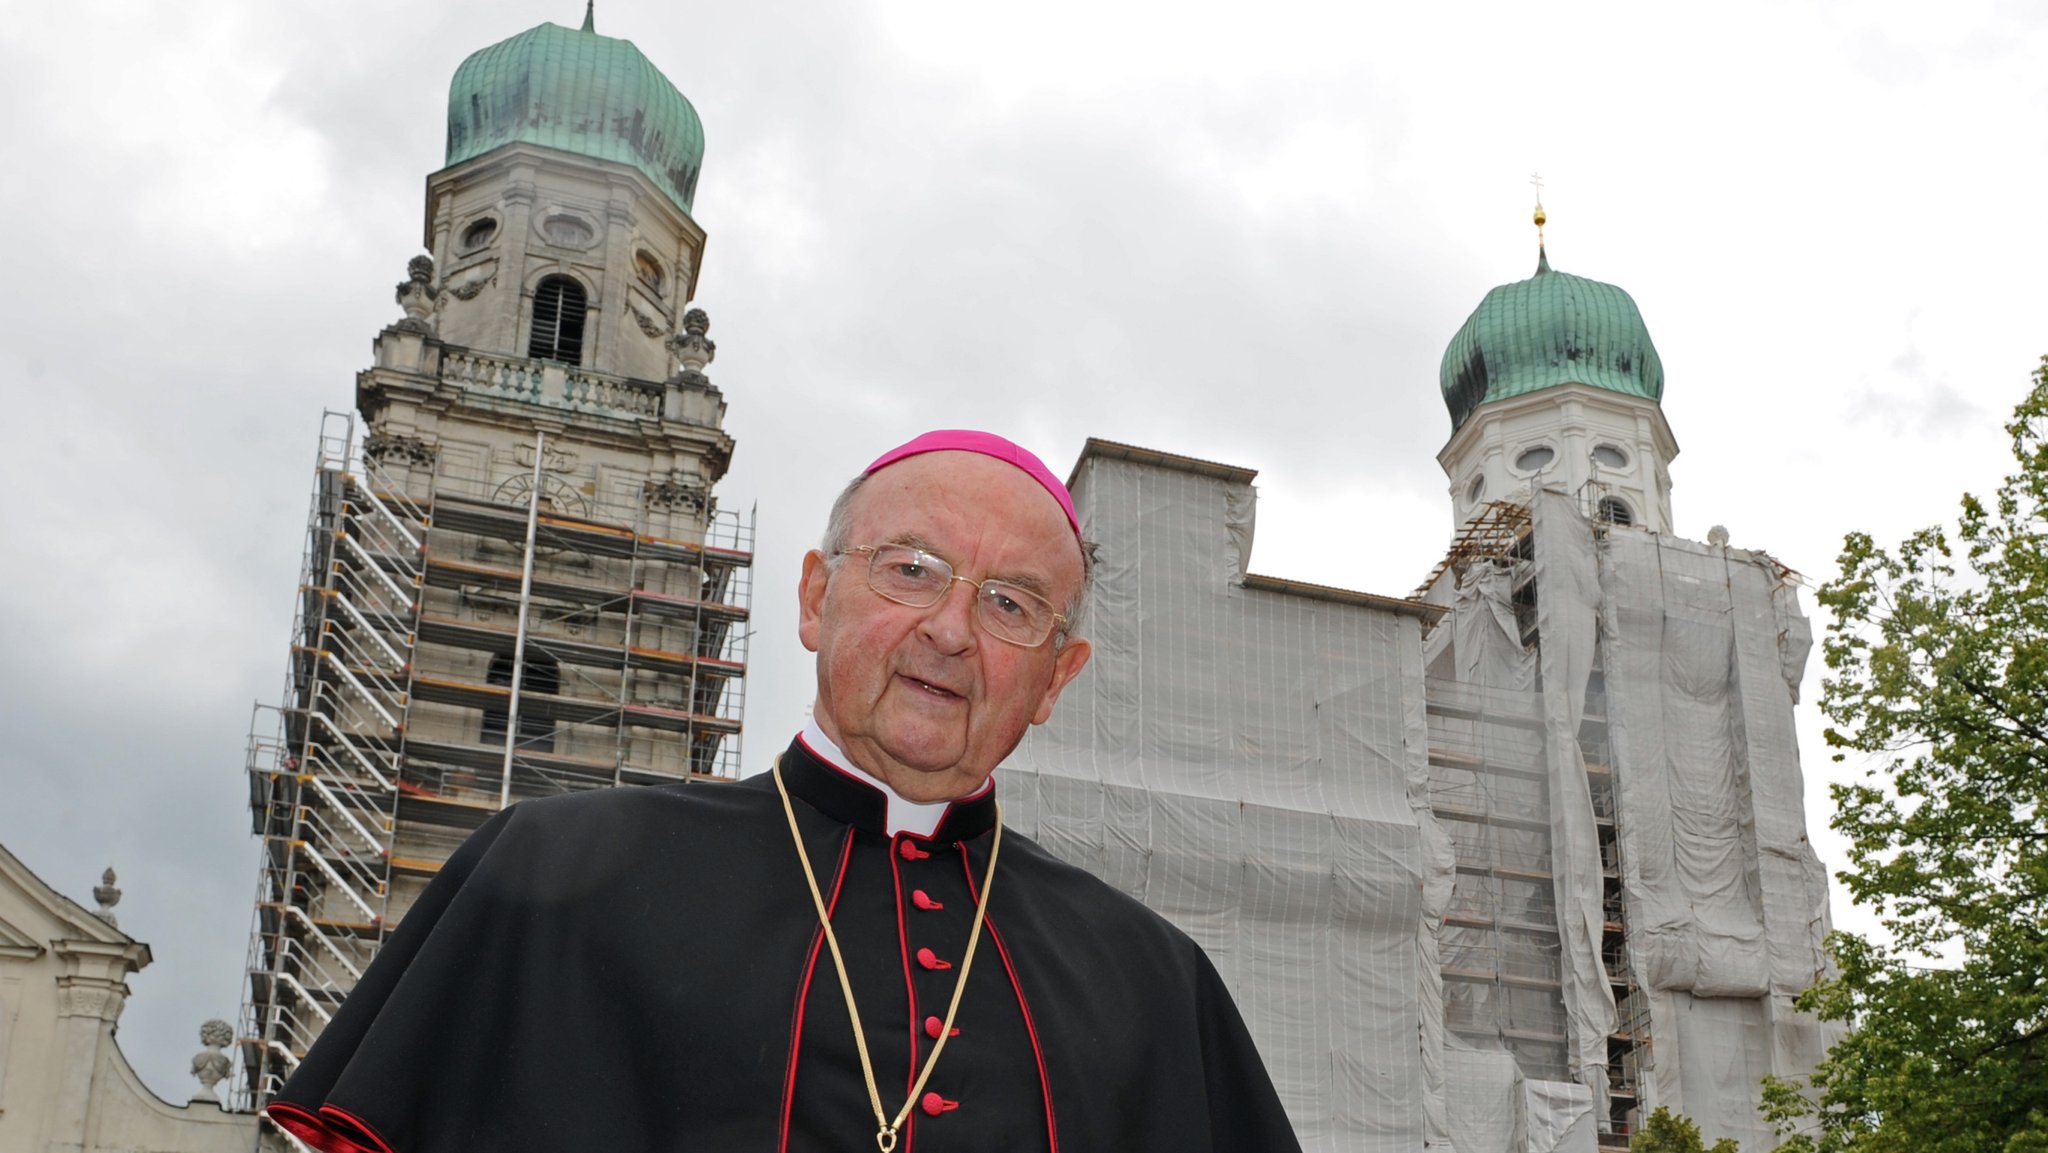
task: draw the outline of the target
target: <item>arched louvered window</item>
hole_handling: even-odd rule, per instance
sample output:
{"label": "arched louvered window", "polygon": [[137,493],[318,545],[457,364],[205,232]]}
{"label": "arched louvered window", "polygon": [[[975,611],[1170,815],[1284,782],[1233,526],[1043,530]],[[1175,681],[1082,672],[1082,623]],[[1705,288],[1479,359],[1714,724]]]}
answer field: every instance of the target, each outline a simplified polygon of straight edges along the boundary
{"label": "arched louvered window", "polygon": [[554,275],[542,280],[535,290],[528,353],[529,358],[548,360],[578,366],[581,362],[588,297],[581,284],[568,276]]}
{"label": "arched louvered window", "polygon": [[[535,714],[530,706],[523,702],[515,745],[520,751],[546,753],[556,751],[556,723],[552,720]],[[522,676],[523,693],[556,694],[560,692],[559,664],[552,656],[529,648]],[[510,717],[508,704],[484,708],[479,742],[488,745],[503,745]],[[513,659],[511,654],[499,653],[492,656],[485,681],[491,685],[508,686],[512,683]]]}
{"label": "arched louvered window", "polygon": [[1599,500],[1597,508],[1598,520],[1618,526],[1632,526],[1635,522],[1634,512],[1627,503],[1617,497],[1604,497]]}

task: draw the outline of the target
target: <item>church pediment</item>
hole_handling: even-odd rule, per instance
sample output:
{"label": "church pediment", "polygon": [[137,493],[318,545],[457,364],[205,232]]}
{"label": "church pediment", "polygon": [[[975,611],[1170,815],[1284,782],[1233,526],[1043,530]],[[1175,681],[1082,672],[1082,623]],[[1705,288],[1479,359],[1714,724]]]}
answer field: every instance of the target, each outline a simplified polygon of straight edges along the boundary
{"label": "church pediment", "polygon": [[40,954],[42,947],[37,941],[3,918],[0,918],[0,959],[31,959]]}
{"label": "church pediment", "polygon": [[53,940],[86,941],[125,945],[131,939],[84,907],[51,887],[4,847],[0,845],[0,958],[34,957]]}

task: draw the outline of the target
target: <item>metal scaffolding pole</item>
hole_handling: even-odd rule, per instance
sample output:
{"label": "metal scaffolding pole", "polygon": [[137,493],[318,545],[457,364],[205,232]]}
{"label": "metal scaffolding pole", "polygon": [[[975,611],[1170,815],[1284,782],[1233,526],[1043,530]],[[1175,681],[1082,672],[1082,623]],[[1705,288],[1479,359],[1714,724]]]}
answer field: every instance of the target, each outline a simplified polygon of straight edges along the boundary
{"label": "metal scaffolding pole", "polygon": [[529,493],[529,504],[510,693],[506,723],[500,805],[501,810],[511,803],[512,768],[520,726],[520,713],[530,604],[534,571],[538,513],[545,453],[545,432],[537,430],[535,458]]}

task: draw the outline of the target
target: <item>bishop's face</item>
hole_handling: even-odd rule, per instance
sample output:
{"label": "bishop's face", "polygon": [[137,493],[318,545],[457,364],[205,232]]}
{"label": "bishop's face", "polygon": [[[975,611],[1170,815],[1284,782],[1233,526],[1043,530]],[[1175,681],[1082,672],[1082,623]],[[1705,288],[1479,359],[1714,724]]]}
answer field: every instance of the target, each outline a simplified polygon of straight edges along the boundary
{"label": "bishop's face", "polygon": [[[1061,691],[1088,660],[1089,644],[1080,637],[1027,649],[989,636],[975,620],[975,589],[957,581],[933,607],[913,608],[885,599],[869,586],[866,554],[829,558],[814,550],[805,557],[800,588],[800,640],[818,655],[816,720],[857,766],[886,782],[904,798],[925,803],[973,793],[1020,740],[1029,725],[1046,722]],[[943,559],[970,582],[996,578],[1046,590],[1046,598],[1061,610],[1082,586],[1082,563],[1078,544],[1058,502],[1029,476],[1006,463],[975,453],[952,451],[911,456],[871,475],[852,498],[848,546],[909,544]]]}

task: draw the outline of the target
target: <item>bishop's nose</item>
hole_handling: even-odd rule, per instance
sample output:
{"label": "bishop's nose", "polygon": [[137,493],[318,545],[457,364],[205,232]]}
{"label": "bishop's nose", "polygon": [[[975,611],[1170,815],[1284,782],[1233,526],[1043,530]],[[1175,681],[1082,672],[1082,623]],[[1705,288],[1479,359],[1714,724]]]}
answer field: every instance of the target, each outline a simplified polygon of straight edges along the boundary
{"label": "bishop's nose", "polygon": [[977,642],[975,616],[979,587],[956,577],[938,602],[926,611],[919,630],[938,651],[951,655],[964,653],[972,650]]}

